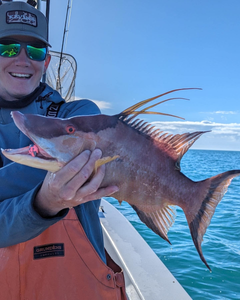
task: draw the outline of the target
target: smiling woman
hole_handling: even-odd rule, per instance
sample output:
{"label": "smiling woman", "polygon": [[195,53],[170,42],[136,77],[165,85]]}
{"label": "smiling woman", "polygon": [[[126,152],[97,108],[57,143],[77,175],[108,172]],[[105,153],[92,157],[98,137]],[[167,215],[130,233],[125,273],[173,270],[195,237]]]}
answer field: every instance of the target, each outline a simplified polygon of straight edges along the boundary
{"label": "smiling woman", "polygon": [[[39,42],[36,38],[19,36],[12,36],[13,39],[0,39],[0,97],[1,97],[9,101],[17,100],[33,92],[39,85],[39,83],[49,64],[50,60],[50,55],[45,54],[47,50],[46,46],[40,48],[32,47],[38,42],[39,46]],[[6,55],[9,50],[11,54]]]}
{"label": "smiling woman", "polygon": [[[85,299],[117,299],[126,300],[124,281],[122,270],[111,259],[105,252],[101,226],[98,215],[98,211],[101,197],[109,195],[119,190],[116,185],[100,187],[105,174],[105,167],[101,165],[92,177],[96,161],[100,159],[102,154],[100,150],[93,147],[78,155],[57,172],[53,174],[12,163],[0,153],[2,163],[0,167],[0,262],[1,268],[0,272],[1,294],[4,299],[47,299],[79,299],[79,295]],[[48,22],[43,14],[27,3],[20,1],[13,1],[3,4],[0,0],[0,147],[6,149],[23,148],[21,154],[35,160],[41,160],[42,156],[49,165],[49,156],[40,148],[31,146],[32,142],[28,136],[21,133],[14,124],[12,116],[17,109],[22,113],[47,116],[51,107],[58,107],[54,117],[69,118],[76,115],[100,114],[98,107],[89,100],[83,100],[66,103],[59,93],[46,84],[41,82],[42,75],[46,72],[50,61],[50,56],[47,52],[48,43]],[[67,131],[72,137],[74,132],[73,128],[68,126]],[[38,255],[37,249],[51,250]],[[24,276],[20,272],[16,275],[15,269],[23,270]],[[63,276],[58,276],[61,267]],[[65,222],[69,225],[66,233]],[[24,250],[19,258],[22,246]],[[48,128],[49,134],[53,128]]]}

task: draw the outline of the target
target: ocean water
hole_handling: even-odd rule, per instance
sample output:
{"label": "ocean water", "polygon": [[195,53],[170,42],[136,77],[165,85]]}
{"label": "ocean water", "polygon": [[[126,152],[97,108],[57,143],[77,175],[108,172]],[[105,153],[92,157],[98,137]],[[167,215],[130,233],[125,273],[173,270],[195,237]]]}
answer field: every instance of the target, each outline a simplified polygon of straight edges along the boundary
{"label": "ocean water", "polygon": [[[192,241],[186,219],[182,210],[177,207],[177,216],[174,224],[169,231],[168,236],[172,244],[170,245],[154,233],[140,221],[134,210],[125,202],[120,206],[116,200],[112,198],[107,199],[118,209],[119,209],[132,224],[162,261],[193,299],[212,299],[216,300],[229,299],[240,299],[240,177],[236,177],[232,182],[222,200],[218,205],[211,222],[203,239],[202,248],[204,256],[213,272],[209,271],[200,259]],[[189,150],[184,156],[181,162],[181,169],[184,174],[194,181],[199,181],[226,171],[234,169],[240,169],[240,151],[220,151],[198,150]]]}

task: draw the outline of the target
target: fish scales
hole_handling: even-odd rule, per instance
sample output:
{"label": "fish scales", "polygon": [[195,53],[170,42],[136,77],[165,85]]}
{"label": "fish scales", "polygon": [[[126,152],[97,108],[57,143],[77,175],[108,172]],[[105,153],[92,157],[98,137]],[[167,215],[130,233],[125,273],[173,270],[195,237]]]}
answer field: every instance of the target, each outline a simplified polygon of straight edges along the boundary
{"label": "fish scales", "polygon": [[[169,191],[169,183],[175,181],[177,184],[178,180],[169,170],[174,170],[175,161],[170,157],[165,149],[164,142],[161,146],[165,151],[159,151],[159,145],[152,139],[140,133],[135,129],[130,128],[120,121],[116,128],[113,130],[111,135],[108,129],[106,134],[100,132],[100,141],[97,145],[103,152],[103,156],[112,156],[115,154],[119,155],[118,159],[110,164],[106,167],[106,175],[103,182],[103,186],[105,186],[113,183],[118,185],[120,189],[119,192],[114,195],[119,201],[127,201],[129,204],[134,205],[143,203],[145,206],[149,206],[148,210],[154,210],[153,205],[159,205],[159,201],[167,201],[170,197],[170,193],[175,193],[172,187]],[[105,148],[104,145],[107,138],[107,144],[111,143],[110,147]],[[178,177],[179,173],[175,172],[176,177]],[[102,138],[102,134],[107,137]],[[121,188],[123,184],[125,188]],[[114,177],[112,175],[114,170]],[[146,195],[148,196],[146,200]]]}
{"label": "fish scales", "polygon": [[172,98],[160,102],[142,109],[142,106],[160,97],[179,90],[174,90],[140,102],[128,108],[119,114],[112,116],[103,115],[85,116],[80,116],[67,119],[50,118],[34,115],[24,115],[18,112],[12,113],[15,124],[30,138],[38,149],[35,156],[31,156],[28,149],[2,150],[3,154],[14,161],[34,167],[42,168],[54,172],[84,150],[99,148],[103,153],[103,158],[99,164],[107,163],[105,176],[101,186],[116,185],[120,188],[113,196],[120,202],[126,201],[133,207],[142,221],[157,234],[170,243],[167,234],[175,219],[175,213],[172,207],[176,205],[182,208],[186,217],[194,244],[203,262],[210,269],[202,253],[201,245],[204,235],[214,213],[217,205],[221,200],[233,178],[240,175],[240,170],[231,170],[199,182],[193,181],[180,172],[180,160],[191,146],[204,132],[197,132],[171,135],[158,129],[138,118],[139,115],[149,113],[166,115],[162,113],[149,111],[149,109]]}

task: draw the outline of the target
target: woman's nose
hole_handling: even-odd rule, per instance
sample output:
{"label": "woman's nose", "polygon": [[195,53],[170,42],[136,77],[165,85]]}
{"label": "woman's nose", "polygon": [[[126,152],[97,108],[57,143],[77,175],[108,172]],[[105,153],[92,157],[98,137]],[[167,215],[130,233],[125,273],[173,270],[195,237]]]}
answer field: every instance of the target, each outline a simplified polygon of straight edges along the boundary
{"label": "woman's nose", "polygon": [[15,57],[15,61],[17,65],[28,65],[30,64],[30,60],[27,55],[26,52],[26,51],[23,47],[20,51],[20,53]]}

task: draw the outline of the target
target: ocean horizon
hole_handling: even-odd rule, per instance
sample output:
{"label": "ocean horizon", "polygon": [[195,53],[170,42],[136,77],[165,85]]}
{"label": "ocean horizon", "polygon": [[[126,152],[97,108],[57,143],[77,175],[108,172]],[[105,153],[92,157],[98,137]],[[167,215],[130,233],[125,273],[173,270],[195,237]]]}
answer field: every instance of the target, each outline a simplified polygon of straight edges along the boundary
{"label": "ocean horizon", "polygon": [[202,149],[196,148],[192,148],[189,150],[188,151],[196,150],[199,151],[217,151],[232,152],[240,152],[240,150],[233,150],[235,149],[231,150],[217,149]]}

